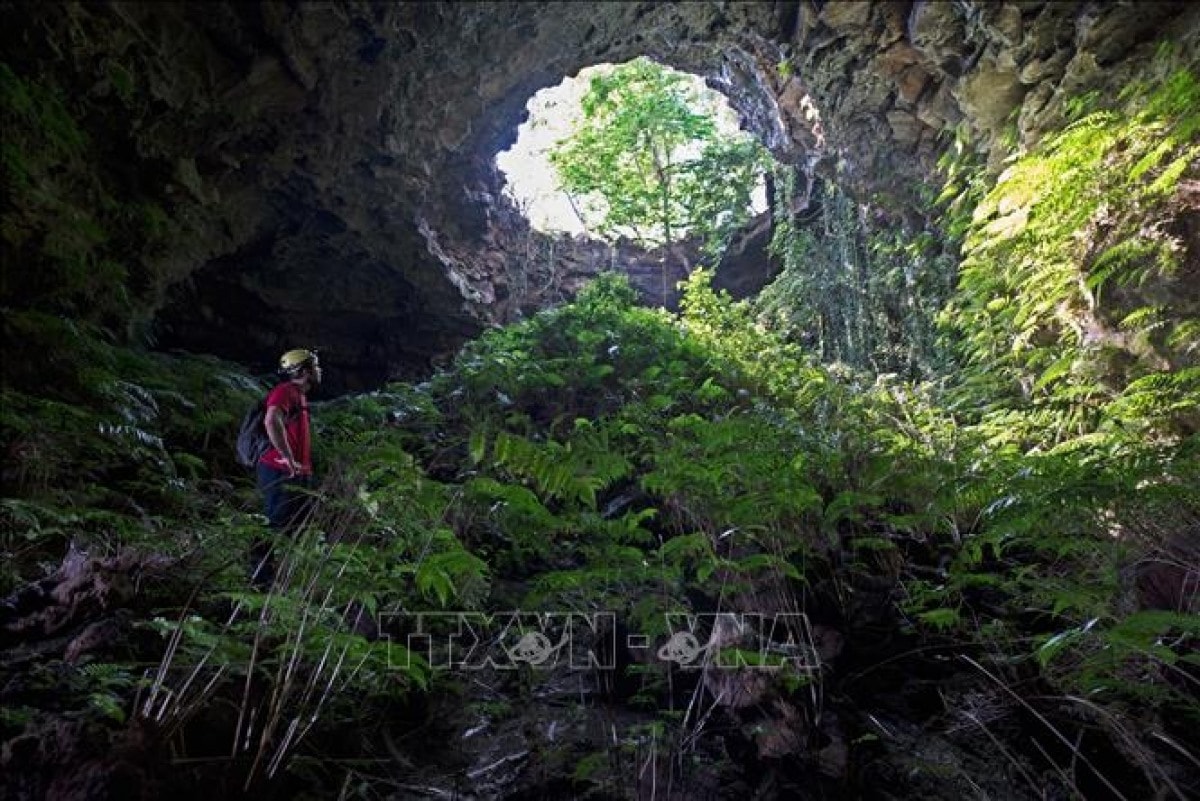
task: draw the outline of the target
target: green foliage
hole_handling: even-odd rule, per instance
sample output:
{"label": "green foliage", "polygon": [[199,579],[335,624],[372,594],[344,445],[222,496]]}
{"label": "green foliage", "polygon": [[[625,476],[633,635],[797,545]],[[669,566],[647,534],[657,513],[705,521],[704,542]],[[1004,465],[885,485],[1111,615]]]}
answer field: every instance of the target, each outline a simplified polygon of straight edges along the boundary
{"label": "green foliage", "polygon": [[41,578],[56,562],[67,542],[105,554],[150,547],[165,553],[183,553],[195,545],[190,537],[164,538],[163,531],[179,526],[186,530],[238,498],[221,480],[230,473],[242,474],[232,461],[232,441],[242,409],[262,388],[231,366],[209,358],[150,355],[113,346],[96,328],[33,311],[5,317],[6,332],[47,347],[34,375],[26,381],[21,369],[5,372],[5,384],[0,390],[0,444],[7,456],[3,470],[5,501],[2,544],[5,554],[4,588]]}
{"label": "green foliage", "polygon": [[892,223],[876,221],[868,206],[859,204],[830,184],[818,183],[801,198],[800,187],[812,179],[799,176],[794,168],[777,168],[775,177],[774,226],[770,251],[782,264],[782,272],[753,302],[760,320],[791,340],[800,343],[827,363],[840,362],[881,373],[895,372],[916,378],[933,375],[944,360],[933,336],[935,314],[949,296],[954,271],[950,253],[928,232],[919,236]]}
{"label": "green foliage", "polygon": [[[1154,382],[1175,384],[1172,367],[1191,366],[1195,358],[1185,333],[1195,327],[1196,310],[1183,305],[1145,300],[1171,296],[1180,279],[1181,248],[1163,221],[1178,183],[1200,153],[1193,136],[1200,125],[1200,85],[1187,70],[1176,72],[1158,89],[1132,88],[1122,109],[1089,112],[1011,164],[975,209],[966,241],[958,294],[942,315],[948,335],[956,339],[971,370],[963,389],[973,403],[983,402],[985,410],[1011,407],[1017,399],[1028,400],[1028,425],[1013,426],[1012,416],[1001,411],[994,421],[1011,432],[1013,443],[1044,444],[1105,427],[1129,402],[1111,404],[1130,390],[1141,397]],[[1194,412],[1186,403],[1160,422],[1159,432],[1190,427]],[[1165,397],[1158,405],[1165,409],[1173,402]]]}
{"label": "green foliage", "polygon": [[988,190],[989,176],[980,156],[971,146],[969,135],[965,125],[960,125],[951,132],[953,139],[944,150],[938,161],[938,168],[944,180],[941,192],[933,200],[932,205],[943,210],[947,222],[946,229],[949,236],[956,241],[961,240],[970,228],[973,210],[982,200]]}
{"label": "green foliage", "polygon": [[582,101],[583,119],[577,130],[560,142],[550,156],[564,190],[577,198],[576,204],[586,220],[603,238],[630,237],[646,248],[670,245],[692,234],[701,237],[707,253],[719,259],[732,233],[747,220],[751,191],[768,162],[765,150],[751,136],[728,136],[718,132],[713,113],[688,86],[685,76],[641,57],[594,78]]}
{"label": "green foliage", "polygon": [[541,496],[551,500],[560,499],[595,510],[597,491],[602,490],[628,473],[630,465],[622,456],[610,452],[607,431],[593,427],[587,420],[579,419],[576,423],[576,433],[565,445],[554,442],[536,443],[524,438],[501,432],[497,435],[490,453],[492,463],[520,480],[527,480],[535,486]]}
{"label": "green foliage", "polygon": [[698,527],[715,535],[731,529],[778,531],[795,539],[803,517],[820,505],[820,496],[806,481],[806,464],[800,455],[802,442],[796,434],[757,417],[741,416],[712,421],[691,413],[668,420],[665,438],[653,456],[650,468],[641,479],[642,486],[665,500],[683,529]]}
{"label": "green foliage", "polygon": [[[744,301],[734,302],[726,292],[713,290],[711,286],[712,272],[704,268],[693,272],[682,285],[681,318],[687,334],[705,350],[724,362],[735,391],[733,397],[723,398],[727,403],[736,402],[737,389],[787,403],[803,402],[803,398],[814,398],[827,375],[814,365],[801,349],[772,330],[757,324],[751,305]],[[701,388],[710,391],[702,382]]]}
{"label": "green foliage", "polygon": [[[64,379],[41,393],[6,386],[2,414],[8,451],[27,455],[8,465],[0,525],[9,588],[48,573],[71,541],[113,552],[133,547],[186,557],[206,578],[162,590],[167,596],[136,625],[159,635],[161,667],[143,687],[117,659],[82,676],[69,701],[110,726],[131,715],[153,716],[168,736],[216,703],[267,723],[237,735],[258,762],[251,775],[284,765],[325,726],[416,693],[442,693],[453,676],[404,648],[401,629],[387,642],[364,635],[372,621],[385,627],[395,612],[513,608],[612,613],[659,646],[672,634],[667,616],[748,608],[809,611],[861,641],[880,624],[861,618],[868,587],[884,587],[874,614],[917,642],[912,653],[984,650],[1110,710],[1136,702],[1151,710],[1191,709],[1175,686],[1197,632],[1184,613],[1128,612],[1125,565],[1200,519],[1200,476],[1195,439],[1161,435],[1194,409],[1194,369],[1134,379],[1109,405],[1100,428],[1031,453],[1015,446],[1013,434],[947,405],[943,388],[826,365],[760,322],[753,306],[713,290],[703,270],[686,283],[681,316],[637,307],[627,280],[608,274],[587,287],[576,301],[482,336],[428,382],[314,405],[318,462],[328,479],[314,492],[315,512],[300,536],[274,541],[281,580],[268,594],[248,588],[243,567],[249,544],[265,534],[245,477],[228,463],[238,414],[263,387],[220,361],[129,352],[51,316],[22,315],[7,323],[62,345],[44,363]],[[772,692],[815,712],[823,702],[825,676],[776,669],[801,637],[785,644],[724,644],[720,652],[731,664],[771,666]],[[669,664],[652,661],[630,674],[635,702],[667,745],[680,723],[662,703],[673,683]],[[1019,433],[1037,429],[1025,409],[1009,407]],[[366,739],[384,722],[362,723]]]}
{"label": "green foliage", "polygon": [[[112,726],[141,714],[168,738],[215,705],[239,711],[238,741],[257,776],[279,769],[322,724],[447,688],[446,673],[403,647],[394,612],[516,609],[608,611],[659,646],[671,632],[666,615],[742,609],[798,610],[849,639],[856,659],[894,635],[905,647],[870,670],[943,674],[956,655],[1011,669],[1011,685],[1085,700],[1119,723],[1197,721],[1194,697],[1195,603],[1181,596],[1171,610],[1143,606],[1131,567],[1152,559],[1186,568],[1186,540],[1200,518],[1200,381],[1194,316],[1173,293],[1185,271],[1165,226],[1167,207],[1195,157],[1195,80],[1173,74],[1161,90],[1132,92],[1128,115],[1080,102],[1072,125],[1019,159],[988,189],[965,155],[951,169],[958,214],[980,201],[966,234],[964,271],[944,320],[966,366],[923,383],[948,365],[929,321],[947,294],[951,245],[887,228],[834,190],[821,189],[814,219],[795,217],[797,185],[780,175],[782,279],[757,302],[734,302],[700,269],[685,284],[680,316],[638,307],[627,279],[601,275],[572,302],[485,334],[427,382],[314,405],[318,465],[326,479],[312,494],[314,513],[297,536],[274,538],[281,580],[267,593],[248,587],[244,566],[250,543],[266,535],[248,477],[232,465],[232,440],[241,410],[265,388],[232,366],[207,358],[155,355],[123,348],[105,320],[68,315],[88,281],[124,283],[128,269],[106,256],[117,229],[90,216],[44,252],[73,277],[64,295],[26,293],[2,324],[24,355],[0,388],[0,443],[6,454],[0,528],[5,593],[48,576],[71,546],[102,555],[148,550],[170,558],[185,581],[165,580],[137,601],[135,630],[160,634],[152,653],[131,640],[131,659],[159,665],[147,687],[111,653],[44,681],[69,689],[62,702]],[[672,705],[675,672],[660,659],[629,672],[645,727],[621,739],[621,753],[701,741],[704,725],[685,732]],[[813,719],[841,698],[823,695],[830,672],[772,672],[769,692]],[[51,92],[5,73],[13,113],[55,118]],[[739,642],[720,646],[726,660],[778,668],[776,651]],[[127,225],[163,231],[162,210],[150,202],[125,214]],[[37,712],[26,704],[4,714],[5,727],[24,726]],[[810,634],[785,643],[794,651],[818,651]],[[575,779],[589,782],[599,762],[587,760]],[[385,725],[374,718],[360,725],[365,740]],[[111,64],[114,91],[126,84]],[[837,695],[858,692],[847,678]]]}
{"label": "green foliage", "polygon": [[[18,187],[28,187],[32,180],[57,163],[81,158],[88,143],[87,136],[78,127],[65,107],[63,99],[55,92],[36,83],[27,81],[16,75],[8,64],[0,64],[0,106],[3,110],[3,129],[9,133],[0,146],[5,174]],[[35,147],[17,133],[25,130],[36,130],[40,136],[40,147]]]}
{"label": "green foliage", "polygon": [[[46,76],[22,76],[7,64],[0,64],[0,154],[8,189],[1,202],[0,244],[4,250],[4,279],[0,286],[0,303],[7,308],[65,316],[79,324],[97,325],[119,339],[131,336],[143,322],[148,308],[160,301],[166,277],[149,263],[170,240],[176,227],[156,198],[145,196],[124,177],[106,174],[102,154],[112,144],[90,133],[85,110],[71,104]],[[114,62],[107,62],[108,78],[127,101],[132,88],[130,74]],[[23,343],[33,353],[40,343]]]}

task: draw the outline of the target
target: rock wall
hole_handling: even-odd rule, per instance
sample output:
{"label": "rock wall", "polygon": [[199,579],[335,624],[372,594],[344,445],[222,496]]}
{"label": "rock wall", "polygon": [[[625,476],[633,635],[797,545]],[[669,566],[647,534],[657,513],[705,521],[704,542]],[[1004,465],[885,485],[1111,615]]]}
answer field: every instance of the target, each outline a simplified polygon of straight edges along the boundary
{"label": "rock wall", "polygon": [[[611,250],[580,240],[551,241],[531,231],[503,198],[493,156],[512,143],[530,95],[589,65],[646,55],[708,77],[782,162],[865,191],[897,213],[920,216],[920,187],[932,182],[935,161],[957,133],[994,164],[1006,153],[1005,136],[1025,145],[1062,121],[1065,101],[1087,91],[1110,93],[1146,64],[1161,41],[1195,47],[1200,10],[1190,3],[1000,2],[808,2],[564,3],[5,3],[4,60],[17,80],[54,92],[88,135],[92,179],[120,204],[155,204],[166,214],[165,233],[125,236],[118,258],[152,290],[136,292],[130,314],[150,321],[146,332],[158,345],[211,352],[263,370],[285,346],[323,347],[340,388],[369,387],[391,376],[411,376],[479,330],[568,296],[594,271],[614,263]],[[20,273],[37,270],[54,249],[32,247],[68,235],[70,214],[34,213],[26,201],[5,202],[5,304],[56,307],[41,294],[22,291]],[[649,294],[659,278],[651,268],[643,284]]]}

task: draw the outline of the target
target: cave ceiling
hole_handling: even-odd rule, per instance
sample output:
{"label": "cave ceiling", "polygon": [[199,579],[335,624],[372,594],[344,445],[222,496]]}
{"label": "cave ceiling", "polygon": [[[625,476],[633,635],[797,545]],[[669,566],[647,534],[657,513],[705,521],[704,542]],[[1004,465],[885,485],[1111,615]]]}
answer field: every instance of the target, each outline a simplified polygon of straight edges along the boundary
{"label": "cave ceiling", "polygon": [[317,345],[346,388],[370,387],[389,377],[411,377],[482,329],[565,298],[614,258],[606,246],[573,238],[552,242],[533,232],[505,200],[493,156],[512,144],[531,95],[590,65],[647,56],[706,77],[780,160],[887,200],[896,215],[917,214],[916,193],[955,131],[967,133],[982,157],[997,159],[1006,128],[1027,144],[1062,121],[1064,101],[1084,91],[1120,87],[1166,38],[1195,44],[1198,14],[1192,3],[980,2],[415,2],[145,3],[5,3],[5,60],[16,73],[58,87],[98,143],[96,158],[129,201],[146,199],[162,205],[174,224],[171,244],[128,254],[163,276],[163,288],[146,312],[156,344],[212,353],[261,369],[286,346]]}

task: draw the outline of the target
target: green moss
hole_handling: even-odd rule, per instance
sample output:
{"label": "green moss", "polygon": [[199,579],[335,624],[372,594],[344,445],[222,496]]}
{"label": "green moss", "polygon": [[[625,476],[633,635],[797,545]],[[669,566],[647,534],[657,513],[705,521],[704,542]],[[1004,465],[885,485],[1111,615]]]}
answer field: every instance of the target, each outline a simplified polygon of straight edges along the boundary
{"label": "green moss", "polygon": [[[0,118],[5,134],[0,144],[0,155],[10,188],[0,235],[14,269],[7,269],[0,299],[6,305],[35,308],[99,324],[115,332],[132,332],[135,321],[160,300],[164,280],[144,267],[168,243],[173,224],[161,205],[141,195],[130,196],[126,187],[105,172],[105,161],[53,85],[17,73],[7,64],[0,64]],[[120,93],[132,88],[132,76],[116,62],[108,62],[109,76]],[[112,105],[113,97],[89,99],[89,103]]]}
{"label": "green moss", "polygon": [[78,126],[64,104],[59,93],[38,83],[21,78],[6,64],[0,62],[0,108],[4,109],[5,138],[15,148],[21,148],[29,155],[28,162],[34,164],[48,164],[57,159],[79,158],[88,144],[88,137]]}

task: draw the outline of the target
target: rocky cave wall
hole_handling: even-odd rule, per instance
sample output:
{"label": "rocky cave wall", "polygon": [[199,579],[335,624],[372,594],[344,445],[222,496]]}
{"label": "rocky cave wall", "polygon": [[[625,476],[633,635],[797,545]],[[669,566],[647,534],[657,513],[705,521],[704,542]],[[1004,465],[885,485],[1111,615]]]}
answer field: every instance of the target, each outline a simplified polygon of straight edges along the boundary
{"label": "rocky cave wall", "polygon": [[[1111,92],[1146,65],[1161,40],[1196,44],[1200,9],[1188,2],[807,2],[174,3],[5,3],[4,61],[19,78],[52,88],[91,137],[96,174],[122,201],[159,203],[170,220],[168,244],[136,243],[124,256],[158,283],[129,315],[143,317],[157,345],[209,352],[264,370],[281,348],[307,344],[323,348],[340,388],[368,388],[391,376],[413,376],[477,331],[568,297],[599,268],[630,263],[647,293],[659,280],[652,256],[533,233],[505,199],[493,157],[512,143],[530,95],[589,65],[646,55],[707,77],[781,161],[869,195],[887,211],[922,225],[920,193],[955,130],[994,165],[1003,156],[1005,135],[1027,145],[1062,122],[1064,102],[1088,90]],[[61,235],[66,222],[7,208],[5,213],[45,242]],[[5,270],[37,269],[36,260],[5,240]]]}

